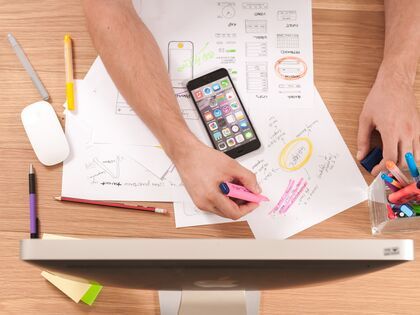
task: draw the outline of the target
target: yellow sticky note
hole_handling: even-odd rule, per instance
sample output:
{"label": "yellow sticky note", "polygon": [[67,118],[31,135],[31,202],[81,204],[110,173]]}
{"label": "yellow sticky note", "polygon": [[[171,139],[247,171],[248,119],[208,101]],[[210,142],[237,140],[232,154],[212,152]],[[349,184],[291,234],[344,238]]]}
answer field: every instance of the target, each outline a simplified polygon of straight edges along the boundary
{"label": "yellow sticky note", "polygon": [[43,271],[41,274],[42,276],[70,298],[75,302],[78,303],[90,288],[91,284],[87,282],[82,282],[76,281],[56,275],[47,271]]}
{"label": "yellow sticky note", "polygon": [[[82,278],[64,274],[55,272],[44,271],[40,274],[52,284],[69,297],[75,302],[77,303],[81,300],[88,305],[92,305],[102,289],[101,285],[95,282],[91,282],[87,280]],[[52,234],[48,234],[44,233],[41,239],[78,239],[75,238]]]}

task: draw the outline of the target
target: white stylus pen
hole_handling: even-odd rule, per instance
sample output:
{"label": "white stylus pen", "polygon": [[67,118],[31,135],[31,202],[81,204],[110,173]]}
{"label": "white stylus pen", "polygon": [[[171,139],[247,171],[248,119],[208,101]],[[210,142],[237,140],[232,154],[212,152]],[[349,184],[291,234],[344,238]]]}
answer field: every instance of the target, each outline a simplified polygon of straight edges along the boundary
{"label": "white stylus pen", "polygon": [[14,51],[21,63],[24,68],[30,77],[33,83],[39,92],[43,100],[47,101],[49,99],[49,95],[47,91],[41,81],[34,69],[30,63],[23,50],[19,44],[14,36],[10,33],[8,35],[8,39]]}

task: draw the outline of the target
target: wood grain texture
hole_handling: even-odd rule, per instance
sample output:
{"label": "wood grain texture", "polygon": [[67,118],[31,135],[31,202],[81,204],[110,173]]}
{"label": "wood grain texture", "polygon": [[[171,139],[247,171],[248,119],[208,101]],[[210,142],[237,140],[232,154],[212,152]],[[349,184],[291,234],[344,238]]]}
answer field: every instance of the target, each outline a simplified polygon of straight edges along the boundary
{"label": "wood grain texture", "polygon": [[[12,51],[6,38],[7,32],[12,32],[18,39],[51,95],[53,105],[60,116],[65,98],[64,87],[63,34],[69,33],[73,35],[76,77],[82,79],[96,55],[87,31],[80,2],[67,0],[13,1],[0,0],[0,251],[0,314],[159,314],[157,294],[151,291],[140,291],[106,287],[93,307],[74,303],[42,278],[39,270],[19,260],[19,240],[28,236],[27,185],[28,163],[34,163],[38,174],[39,214],[43,232],[90,238],[95,237],[214,237],[253,237],[246,223],[239,223],[175,229],[172,210],[168,217],[146,213],[99,207],[58,203],[52,199],[61,191],[61,166],[46,168],[37,162],[20,122],[20,112],[24,106],[40,99],[40,97]],[[313,0],[313,13],[315,82],[352,154],[356,153],[356,138],[358,115],[376,75],[382,56],[384,32],[383,2],[379,0]],[[263,292],[261,314],[415,314],[420,311],[420,262],[417,261],[374,273],[320,286]],[[367,204],[363,203],[295,236],[297,238],[371,238]],[[406,237],[420,241],[419,232],[386,237]],[[420,76],[416,77],[416,96],[420,97]],[[420,243],[418,241],[416,258],[420,259]],[[368,183],[372,180],[371,176],[362,171]],[[161,206],[172,208],[168,203]]]}

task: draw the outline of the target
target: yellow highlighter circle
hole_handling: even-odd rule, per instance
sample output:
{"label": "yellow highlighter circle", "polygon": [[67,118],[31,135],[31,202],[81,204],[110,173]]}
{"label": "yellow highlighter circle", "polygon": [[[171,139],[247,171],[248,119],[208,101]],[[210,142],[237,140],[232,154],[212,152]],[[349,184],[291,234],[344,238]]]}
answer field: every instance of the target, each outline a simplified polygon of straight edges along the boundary
{"label": "yellow highlighter circle", "polygon": [[178,48],[182,49],[184,46],[185,45],[181,42],[180,41],[177,45]]}
{"label": "yellow highlighter circle", "polygon": [[311,157],[313,151],[313,147],[312,143],[310,139],[305,137],[301,137],[293,140],[286,144],[286,145],[282,150],[280,154],[278,159],[280,167],[288,171],[294,171],[298,170],[304,166],[308,162]]}

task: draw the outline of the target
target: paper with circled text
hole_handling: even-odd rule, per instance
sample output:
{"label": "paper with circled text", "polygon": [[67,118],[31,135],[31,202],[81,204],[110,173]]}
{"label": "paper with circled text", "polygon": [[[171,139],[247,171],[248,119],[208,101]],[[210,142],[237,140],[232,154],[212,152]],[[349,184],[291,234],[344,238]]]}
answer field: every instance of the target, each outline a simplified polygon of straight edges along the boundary
{"label": "paper with circled text", "polygon": [[[250,1],[181,0],[133,0],[134,5],[143,21],[151,31],[159,46],[184,118],[192,124],[200,124],[199,118],[193,104],[182,102],[190,97],[185,87],[187,81],[222,67],[228,69],[238,91],[247,108],[256,112],[263,108],[283,109],[287,108],[312,107],[314,94],[313,89],[312,22],[311,0],[277,1],[279,0]],[[157,140],[139,119],[113,84],[101,62],[99,61],[92,66],[97,68],[95,78],[104,82],[98,88],[98,97],[107,101],[102,111],[110,113],[104,119],[95,121],[94,142],[107,143],[117,141],[128,144],[149,145],[158,145]],[[109,126],[123,127],[125,128],[109,128]],[[140,85],[139,89],[149,88]],[[149,85],[158,84],[150,81]]]}
{"label": "paper with circled text", "polygon": [[[269,198],[270,202],[262,202],[258,208],[241,220],[246,219],[256,238],[269,238],[284,239],[325,220],[367,199],[367,185],[326,107],[319,93],[315,90],[314,106],[309,109],[293,109],[268,111],[252,120],[263,147],[238,159],[241,164],[255,173],[264,195]],[[175,204],[176,227],[213,223],[230,222],[225,219],[217,220],[215,214],[205,214],[196,208],[190,199],[179,209]],[[184,194],[184,201],[189,199],[183,186],[177,186],[178,195]]]}
{"label": "paper with circled text", "polygon": [[319,93],[315,91],[314,107],[307,109],[298,109],[266,112],[264,117],[254,122],[258,127],[259,136],[263,143],[263,148],[257,153],[252,153],[240,163],[256,173],[258,181],[263,190],[263,194],[269,198],[270,202],[264,202],[254,211],[246,216],[249,225],[256,238],[269,238],[284,239],[323,221],[367,199],[367,185],[326,107]]}

